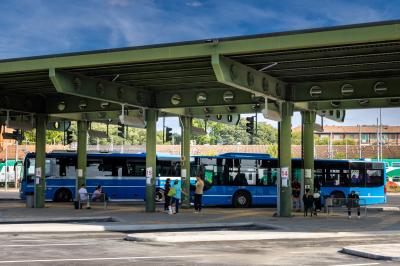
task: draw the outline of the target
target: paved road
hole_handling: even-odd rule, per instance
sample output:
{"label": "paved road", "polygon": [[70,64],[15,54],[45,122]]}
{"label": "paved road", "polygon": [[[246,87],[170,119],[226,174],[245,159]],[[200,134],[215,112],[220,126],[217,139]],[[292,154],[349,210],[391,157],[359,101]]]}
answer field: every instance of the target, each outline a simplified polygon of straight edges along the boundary
{"label": "paved road", "polygon": [[184,243],[169,244],[159,243],[146,243],[130,242],[123,240],[124,234],[112,233],[70,234],[50,234],[43,235],[39,234],[21,235],[0,235],[0,265],[125,265],[129,264],[144,265],[267,265],[331,265],[350,266],[396,264],[392,262],[378,261],[350,256],[338,252],[343,246],[373,243],[394,243],[399,242],[400,238],[363,237],[351,239],[342,238],[338,239],[286,240],[251,241],[220,242]]}

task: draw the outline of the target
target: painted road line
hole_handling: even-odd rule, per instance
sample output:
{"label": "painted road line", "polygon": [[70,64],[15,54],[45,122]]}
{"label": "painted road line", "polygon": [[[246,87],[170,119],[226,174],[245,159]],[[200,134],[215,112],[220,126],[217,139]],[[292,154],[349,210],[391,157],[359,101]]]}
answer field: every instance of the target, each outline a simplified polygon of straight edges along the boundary
{"label": "painted road line", "polygon": [[83,243],[85,244],[79,243],[57,243],[39,244],[17,244],[1,245],[1,247],[36,247],[53,246],[83,246],[94,245],[98,245],[98,243],[94,243],[96,242],[90,244],[88,243]]}
{"label": "painted road line", "polygon": [[[64,258],[56,259],[41,259],[19,260],[14,260],[0,261],[0,264],[22,263],[26,263],[47,262],[65,262],[69,261],[73,262],[84,261],[101,261],[110,260],[108,261],[117,260],[140,260],[157,259],[161,259],[186,258],[192,258],[205,257],[209,255],[177,255],[175,256],[151,256],[143,257],[145,256],[127,257],[108,257],[78,258],[68,258],[62,259]],[[217,255],[212,255],[215,256]]]}
{"label": "painted road line", "polygon": [[374,262],[372,263],[366,263],[350,264],[340,264],[330,265],[333,266],[363,266],[374,265],[378,265],[381,263]]}

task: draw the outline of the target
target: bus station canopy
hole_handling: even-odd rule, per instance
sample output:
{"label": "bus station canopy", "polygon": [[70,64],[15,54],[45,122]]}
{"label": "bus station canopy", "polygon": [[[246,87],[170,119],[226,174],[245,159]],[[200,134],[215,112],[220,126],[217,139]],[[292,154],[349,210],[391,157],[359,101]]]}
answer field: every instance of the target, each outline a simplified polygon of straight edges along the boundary
{"label": "bus station canopy", "polygon": [[44,113],[57,118],[97,121],[116,117],[121,111],[121,105],[130,110],[153,108],[172,115],[205,116],[212,114],[256,113],[264,108],[266,97],[270,103],[268,109],[278,109],[281,102],[292,102],[295,110],[314,110],[318,112],[326,110],[390,107],[400,106],[400,20],[383,22],[285,32],[135,47],[0,60],[0,108],[16,114]]}

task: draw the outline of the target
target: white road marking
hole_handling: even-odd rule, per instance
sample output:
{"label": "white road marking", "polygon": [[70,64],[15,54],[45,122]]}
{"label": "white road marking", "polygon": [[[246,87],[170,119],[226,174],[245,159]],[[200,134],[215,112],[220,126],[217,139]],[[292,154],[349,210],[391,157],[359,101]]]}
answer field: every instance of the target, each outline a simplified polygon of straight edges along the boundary
{"label": "white road marking", "polygon": [[54,259],[43,259],[21,260],[16,260],[0,261],[0,264],[19,263],[24,263],[45,262],[56,262],[77,261],[93,261],[114,260],[133,260],[138,259],[136,260],[145,259],[152,259],[185,258],[204,257],[207,255],[177,255],[175,256],[151,256],[145,257],[141,256],[133,257],[106,257],[100,258],[102,257],[86,258],[76,258]]}
{"label": "white road marking", "polygon": [[93,244],[86,243],[82,244],[82,243],[52,243],[48,244],[15,244],[5,245],[1,245],[1,247],[31,247],[29,246],[35,247],[52,246],[81,246],[94,245],[98,245],[98,243],[91,243]]}
{"label": "white road marking", "polygon": [[361,266],[374,265],[378,265],[381,263],[377,263],[375,262],[373,263],[367,263],[351,264],[340,264],[330,265],[333,266]]}

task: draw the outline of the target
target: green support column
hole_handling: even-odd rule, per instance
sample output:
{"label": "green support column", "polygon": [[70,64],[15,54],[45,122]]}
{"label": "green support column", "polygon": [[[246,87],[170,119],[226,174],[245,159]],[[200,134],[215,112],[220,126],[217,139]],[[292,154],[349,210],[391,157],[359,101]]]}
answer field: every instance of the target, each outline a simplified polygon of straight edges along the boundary
{"label": "green support column", "polygon": [[182,208],[190,208],[190,146],[191,130],[192,118],[188,117],[181,117],[182,135],[182,149],[181,153],[182,157],[181,160],[182,164],[181,169],[182,190],[188,195],[182,194]]}
{"label": "green support column", "polygon": [[280,146],[279,150],[280,172],[278,183],[278,215],[281,217],[290,217],[292,209],[291,176],[292,175],[291,170],[291,119],[293,112],[293,104],[286,102],[282,102],[282,109],[281,113],[282,119],[280,123],[280,140],[279,144]]}
{"label": "green support column", "polygon": [[304,193],[305,189],[309,188],[313,193],[314,185],[314,128],[316,117],[316,113],[313,111],[301,111],[302,119],[302,145],[303,167],[304,167],[303,171],[303,177],[301,189],[301,198]]}
{"label": "green support column", "polygon": [[148,109],[146,112],[146,172],[146,212],[155,212],[155,189],[156,167],[156,133],[157,109]]}
{"label": "green support column", "polygon": [[46,115],[42,114],[38,114],[36,117],[36,142],[35,151],[36,155],[35,166],[35,175],[34,198],[34,208],[43,208],[45,205],[45,168],[46,146],[46,137],[47,119]]}
{"label": "green support column", "polygon": [[82,184],[86,184],[86,177],[87,155],[87,140],[88,122],[86,121],[78,121],[77,124],[77,138],[78,142],[77,153],[77,167],[76,192],[76,201],[78,196],[78,191]]}

